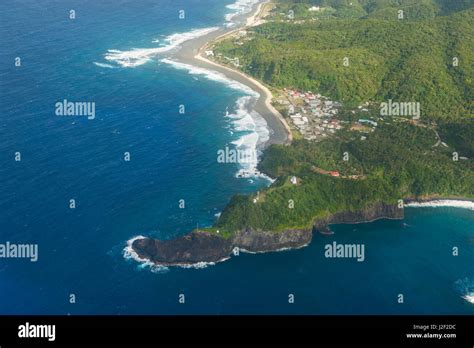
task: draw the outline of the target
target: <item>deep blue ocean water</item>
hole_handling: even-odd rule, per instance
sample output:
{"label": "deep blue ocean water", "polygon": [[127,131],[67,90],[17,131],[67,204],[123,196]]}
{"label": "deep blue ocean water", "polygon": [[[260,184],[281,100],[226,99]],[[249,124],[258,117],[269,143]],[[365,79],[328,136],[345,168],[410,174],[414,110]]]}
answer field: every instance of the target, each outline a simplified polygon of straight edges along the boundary
{"label": "deep blue ocean water", "polygon": [[[0,314],[192,314],[287,313],[301,314],[438,313],[474,314],[474,305],[461,297],[474,290],[474,215],[472,211],[452,208],[409,208],[404,221],[379,221],[368,224],[332,226],[335,234],[330,236],[315,235],[312,244],[304,249],[257,255],[242,254],[226,262],[202,269],[174,269],[156,272],[122,256],[127,240],[139,234],[171,239],[196,227],[211,225],[233,194],[251,192],[268,183],[263,179],[236,179],[237,165],[216,163],[216,151],[251,133],[238,128],[226,114],[226,109],[235,112],[236,104],[246,92],[160,62],[156,57],[134,68],[127,68],[105,58],[109,49],[128,51],[138,48],[160,47],[169,35],[222,25],[233,1],[215,0],[172,1],[156,0],[54,1],[17,0],[0,2],[0,243],[39,243],[39,260],[0,259]],[[331,242],[365,244],[366,261],[324,258],[324,245]],[[55,102],[64,100],[96,102],[96,119],[55,116]],[[186,20],[178,20],[179,9],[186,9]],[[14,152],[21,152],[22,162],[14,162]],[[70,198],[76,199],[77,209],[69,209]],[[187,107],[184,116],[177,111],[180,103]],[[123,161],[124,152],[131,152],[131,162]],[[181,292],[186,296],[186,304],[177,303]],[[289,293],[295,294],[295,304],[288,304]],[[397,304],[397,296],[404,293],[404,304]],[[76,20],[69,19],[70,9],[76,10]],[[179,199],[185,199],[186,209],[179,209]],[[76,304],[69,303],[69,294],[76,295]],[[459,247],[459,256],[452,256],[453,246]],[[21,67],[15,67],[15,57],[21,57]]]}

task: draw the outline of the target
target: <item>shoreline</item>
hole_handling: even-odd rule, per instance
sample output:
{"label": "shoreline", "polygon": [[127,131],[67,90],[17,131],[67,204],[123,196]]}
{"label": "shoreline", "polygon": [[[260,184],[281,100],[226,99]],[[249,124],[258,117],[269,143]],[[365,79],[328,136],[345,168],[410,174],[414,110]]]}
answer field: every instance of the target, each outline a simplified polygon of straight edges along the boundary
{"label": "shoreline", "polygon": [[420,208],[428,207],[432,208],[445,207],[451,207],[464,209],[468,209],[474,211],[474,200],[461,198],[451,199],[453,198],[432,198],[434,199],[408,200],[404,203],[404,208],[408,207],[409,208],[417,208],[422,207]]}
{"label": "shoreline", "polygon": [[[402,210],[396,206],[380,202],[356,212],[348,211],[335,212],[326,218],[314,221],[311,229],[297,230],[289,228],[281,232],[263,231],[250,229],[235,231],[230,239],[204,231],[196,230],[176,239],[165,241],[144,237],[135,238],[127,241],[127,247],[136,254],[134,260],[150,265],[169,267],[187,267],[199,268],[203,265],[210,265],[228,260],[232,255],[233,247],[247,253],[263,253],[304,248],[311,243],[313,233],[329,234],[329,226],[336,224],[355,224],[368,223],[378,220],[400,220],[404,218],[404,207],[446,207],[467,208],[474,211],[474,199],[459,197],[451,197],[423,196],[418,198],[406,197]],[[233,27],[222,27],[206,34],[184,42],[171,58],[174,62],[222,74],[228,79],[243,85],[260,95],[249,108],[264,118],[270,131],[269,140],[264,143],[265,148],[271,144],[290,144],[293,139],[291,129],[283,117],[271,104],[273,96],[270,90],[261,82],[235,68],[218,63],[204,56],[203,53],[218,40],[222,40],[238,31],[261,24],[262,8],[272,0],[263,0],[255,4],[250,12],[236,16]]]}
{"label": "shoreline", "polygon": [[290,127],[284,118],[271,104],[273,96],[269,89],[259,81],[249,76],[238,70],[217,63],[204,57],[203,54],[207,47],[217,40],[220,40],[240,30],[260,24],[261,19],[260,16],[264,5],[270,3],[272,0],[263,0],[253,6],[252,10],[248,13],[238,15],[235,19],[236,25],[231,28],[222,28],[202,36],[187,41],[182,44],[180,49],[171,58],[178,62],[220,73],[229,79],[245,85],[260,95],[250,108],[266,120],[270,133],[269,140],[265,142],[265,147],[272,144],[289,144],[293,139]]}
{"label": "shoreline", "polygon": [[[395,206],[386,205],[378,203],[382,209],[375,213],[373,217],[357,220],[353,220],[349,215],[363,215],[368,212],[338,212],[327,218],[320,221],[314,221],[312,229],[306,230],[299,230],[289,229],[279,233],[268,231],[254,231],[249,229],[245,231],[238,231],[232,240],[226,240],[221,237],[202,231],[193,231],[182,237],[168,241],[162,241],[142,236],[134,237],[128,241],[124,253],[132,251],[135,255],[134,260],[146,265],[150,265],[158,267],[170,267],[201,268],[231,259],[233,250],[236,246],[242,253],[255,254],[295,250],[306,247],[311,243],[313,234],[317,232],[323,235],[331,235],[329,226],[340,224],[358,224],[369,223],[380,220],[404,220],[403,209],[399,209]],[[417,200],[410,198],[404,203],[404,207],[413,207],[407,204],[420,204],[415,206],[434,208],[439,207],[452,207],[474,211],[474,200],[460,197],[456,199],[448,198],[424,198]],[[192,249],[193,254],[201,258],[201,252],[212,254],[212,259],[193,262],[181,260],[177,262],[169,261],[157,261],[157,258],[167,256],[159,255],[159,251],[169,252],[170,245],[173,250],[169,256],[175,257],[185,255]]]}

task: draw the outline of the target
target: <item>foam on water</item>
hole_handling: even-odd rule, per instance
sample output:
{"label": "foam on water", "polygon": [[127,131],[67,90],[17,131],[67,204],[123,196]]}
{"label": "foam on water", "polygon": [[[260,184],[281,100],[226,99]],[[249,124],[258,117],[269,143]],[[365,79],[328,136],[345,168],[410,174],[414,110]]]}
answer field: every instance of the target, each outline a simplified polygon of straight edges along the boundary
{"label": "foam on water", "polygon": [[[161,62],[172,66],[177,69],[187,70],[192,75],[201,75],[210,80],[222,83],[230,88],[244,92],[247,96],[240,98],[237,102],[235,114],[229,115],[232,119],[233,130],[242,133],[239,138],[231,143],[239,150],[253,151],[260,156],[260,147],[269,140],[269,130],[266,121],[257,113],[250,111],[252,97],[257,98],[259,94],[247,86],[237,81],[229,79],[221,73],[164,58]],[[160,47],[150,48],[137,48],[126,51],[111,49],[105,54],[105,59],[122,67],[136,67],[145,64],[158,55],[172,51],[180,46],[183,42],[202,36],[219,29],[218,27],[208,27],[210,28],[198,29],[183,33],[176,33],[163,38],[154,39],[152,43],[160,43]],[[260,0],[239,0],[227,6],[232,12],[226,15],[226,21],[230,23],[235,16],[249,13]],[[240,163],[241,168],[235,176],[242,177],[260,176],[272,180],[266,176],[261,174],[257,169],[258,156],[245,163]],[[94,62],[96,66],[107,68],[114,68],[109,64]]]}
{"label": "foam on water", "polygon": [[[159,47],[149,48],[135,48],[131,50],[123,51],[115,49],[109,49],[107,53],[103,57],[108,61],[114,63],[122,67],[133,68],[144,64],[148,62],[157,55],[167,53],[176,49],[183,43],[192,39],[206,35],[219,29],[218,27],[210,27],[208,28],[196,29],[189,32],[181,33],[176,33],[168,36],[163,40],[166,44]],[[152,41],[157,42],[158,38]]]}
{"label": "foam on water", "polygon": [[462,297],[464,299],[468,302],[474,304],[474,292],[471,292],[471,293]]}
{"label": "foam on water", "polygon": [[[154,273],[164,273],[169,271],[169,267],[162,265],[157,265],[146,259],[140,257],[133,249],[132,245],[135,240],[140,239],[147,238],[141,235],[139,235],[134,237],[127,241],[125,248],[123,250],[123,257],[126,259],[131,259],[139,263],[139,268],[142,269],[148,268]],[[209,266],[213,266],[217,263],[223,262],[229,260],[231,257],[227,257],[215,262],[198,262],[191,264],[179,264],[173,265],[176,267],[188,269],[192,268],[195,269],[203,269]]]}
{"label": "foam on water", "polygon": [[239,251],[243,253],[252,254],[266,254],[270,252],[280,252],[296,250],[301,249],[307,247],[310,243],[310,242],[303,245],[296,247],[284,247],[277,249],[269,251],[250,251],[243,248],[239,248]]}
{"label": "foam on water", "polygon": [[191,75],[201,75],[207,79],[210,80],[225,84],[227,87],[244,92],[244,93],[254,97],[259,97],[259,94],[247,86],[237,81],[228,78],[223,74],[219,72],[214,71],[175,61],[166,58],[161,60],[162,63],[168,64],[173,67],[177,69],[183,70],[187,70]]}
{"label": "foam on water", "polygon": [[[236,103],[235,112],[227,115],[231,120],[233,131],[241,133],[238,138],[231,143],[240,151],[253,151],[260,156],[261,149],[265,143],[269,140],[270,134],[267,123],[258,113],[251,111],[252,101],[260,95],[249,87],[237,81],[229,79],[222,73],[206,69],[175,61],[165,58],[160,61],[167,64],[177,69],[186,70],[193,75],[201,75],[210,80],[225,84],[228,87],[243,92],[248,95],[239,98]],[[271,180],[269,177],[261,173],[257,170],[258,156],[245,163],[239,163],[241,168],[236,174],[237,177],[246,177],[256,176],[265,178]]]}
{"label": "foam on water", "polygon": [[203,269],[208,267],[209,266],[213,266],[217,264],[215,263],[218,263],[226,261],[230,259],[230,257],[227,257],[215,262],[199,262],[191,264],[177,264],[176,266],[181,268],[190,269],[190,268],[197,269]]}
{"label": "foam on water", "polygon": [[466,277],[467,278],[460,279],[455,282],[455,287],[460,293],[462,298],[468,302],[472,304],[474,304],[474,283],[471,279]]}
{"label": "foam on water", "polygon": [[237,0],[235,3],[225,6],[233,12],[226,14],[225,19],[228,23],[228,26],[234,25],[234,23],[230,23],[236,16],[248,13],[253,9],[251,8],[261,0]]}
{"label": "foam on water", "polygon": [[250,96],[243,96],[238,99],[236,103],[236,109],[234,113],[227,115],[231,120],[234,132],[244,133],[237,139],[232,142],[238,151],[254,153],[257,154],[244,163],[238,163],[242,167],[236,174],[236,176],[245,178],[252,177],[263,177],[270,180],[270,178],[258,171],[257,166],[263,145],[269,140],[270,134],[267,123],[258,113],[251,111],[252,97]]}
{"label": "foam on water", "polygon": [[146,259],[140,257],[133,249],[132,245],[135,240],[139,239],[143,239],[147,237],[140,235],[134,237],[127,241],[125,248],[123,250],[123,255],[125,259],[132,259],[140,264],[139,268],[143,269],[144,268],[149,268],[154,273],[162,273],[166,272],[170,269],[165,266],[157,265]]}
{"label": "foam on water", "polygon": [[[219,27],[210,27],[206,28],[196,29],[183,33],[176,33],[163,38],[156,38],[151,41],[153,43],[159,43],[160,47],[146,48],[136,48],[124,51],[115,49],[109,49],[104,58],[108,61],[116,64],[122,67],[129,68],[140,66],[148,62],[155,56],[172,51],[177,48],[183,43],[192,39],[206,35],[219,29]],[[261,0],[237,0],[235,3],[225,6],[233,12],[225,14],[226,26],[232,26],[236,25],[232,21],[236,16],[249,13],[254,5]],[[94,64],[100,67],[109,68],[114,67],[108,64],[94,62]]]}
{"label": "foam on water", "polygon": [[453,207],[474,210],[474,202],[470,201],[456,200],[432,200],[434,201],[422,202],[412,202],[404,204],[405,207],[434,207],[432,208],[441,207]]}
{"label": "foam on water", "polygon": [[93,62],[96,66],[104,68],[113,68],[115,67],[109,64],[97,62]]}

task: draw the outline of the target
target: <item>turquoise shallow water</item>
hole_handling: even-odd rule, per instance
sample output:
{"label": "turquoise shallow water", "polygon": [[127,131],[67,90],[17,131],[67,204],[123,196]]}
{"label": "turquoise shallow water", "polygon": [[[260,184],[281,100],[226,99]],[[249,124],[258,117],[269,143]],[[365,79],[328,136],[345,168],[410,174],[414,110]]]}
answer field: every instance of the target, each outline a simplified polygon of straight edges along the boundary
{"label": "turquoise shallow water", "polygon": [[[210,225],[233,194],[251,192],[268,183],[264,180],[235,178],[238,166],[217,164],[216,151],[254,132],[226,116],[226,109],[236,114],[237,103],[246,92],[169,65],[154,59],[134,68],[126,68],[104,58],[109,49],[128,51],[134,48],[157,48],[171,34],[222,25],[230,3],[216,0],[181,1],[45,1],[24,0],[0,3],[0,179],[0,242],[39,243],[39,260],[35,264],[25,260],[0,259],[0,314],[105,314],[246,313],[259,314],[282,313],[305,314],[368,313],[474,313],[474,305],[462,298],[473,288],[474,232],[472,211],[450,208],[408,208],[405,221],[380,221],[368,224],[333,226],[333,236],[315,235],[311,245],[303,249],[269,254],[243,255],[204,269],[174,269],[157,273],[123,257],[122,252],[127,240],[138,234],[169,238],[183,234],[197,226]],[[54,103],[62,99],[94,101],[98,112],[94,120],[58,118],[54,113]],[[324,258],[324,244],[333,243],[364,243],[366,255],[365,262]],[[186,7],[187,20],[177,21],[176,11]],[[66,16],[71,8],[76,9],[77,19],[72,23]],[[70,198],[77,199],[77,208],[71,211],[67,205]],[[13,63],[16,56],[22,57],[22,68],[14,68]],[[186,104],[186,115],[180,115],[177,111],[180,103]],[[186,305],[180,305],[177,300],[180,293],[186,294]],[[13,162],[13,153],[22,152],[22,162]],[[121,159],[127,150],[133,159],[127,164]],[[179,199],[186,199],[186,209],[178,209]],[[405,304],[395,302],[399,293],[404,294]],[[459,256],[452,256],[452,246],[459,246]],[[287,300],[290,293],[295,295],[295,304],[289,304]],[[76,295],[76,304],[68,303],[70,293]]]}

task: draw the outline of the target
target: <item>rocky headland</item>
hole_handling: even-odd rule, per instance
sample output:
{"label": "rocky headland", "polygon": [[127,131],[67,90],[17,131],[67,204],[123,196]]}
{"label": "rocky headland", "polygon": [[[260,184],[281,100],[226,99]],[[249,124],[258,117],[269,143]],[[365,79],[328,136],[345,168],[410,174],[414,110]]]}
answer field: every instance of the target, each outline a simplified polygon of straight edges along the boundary
{"label": "rocky headland", "polygon": [[382,203],[377,203],[363,210],[355,212],[346,211],[333,214],[324,219],[315,221],[312,229],[290,229],[277,232],[248,229],[237,231],[230,237],[222,237],[215,233],[197,230],[177,239],[167,240],[158,240],[150,238],[143,238],[135,239],[131,246],[133,250],[141,259],[149,261],[156,265],[169,266],[176,266],[191,265],[201,263],[213,263],[225,260],[236,250],[254,253],[278,251],[284,249],[294,249],[304,247],[311,242],[313,232],[327,233],[330,224],[356,223],[373,221],[379,219],[403,219],[404,211],[396,205],[390,205]]}

